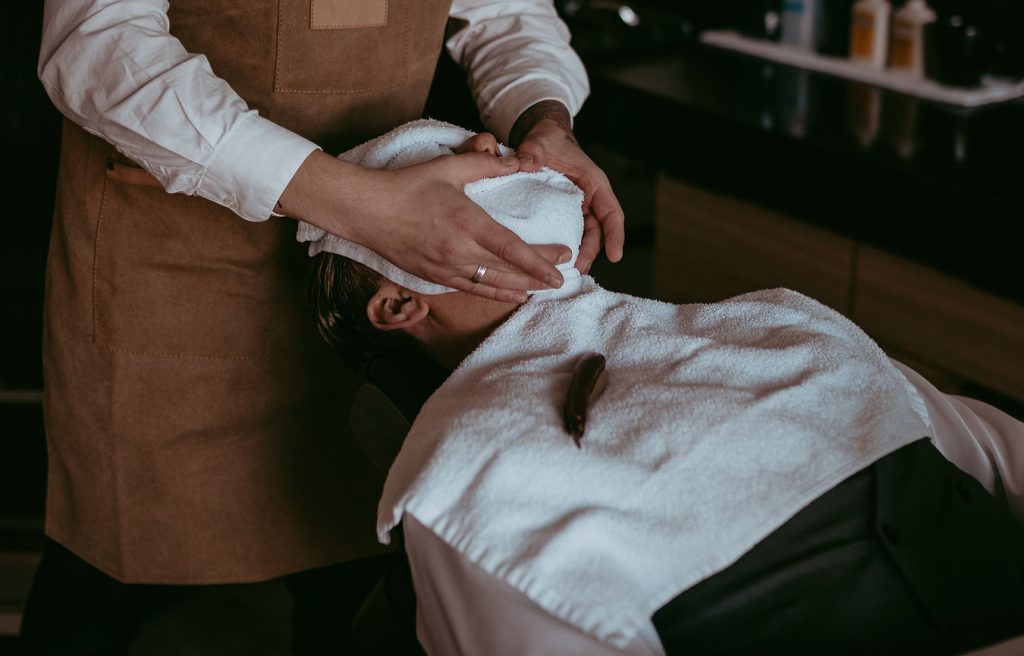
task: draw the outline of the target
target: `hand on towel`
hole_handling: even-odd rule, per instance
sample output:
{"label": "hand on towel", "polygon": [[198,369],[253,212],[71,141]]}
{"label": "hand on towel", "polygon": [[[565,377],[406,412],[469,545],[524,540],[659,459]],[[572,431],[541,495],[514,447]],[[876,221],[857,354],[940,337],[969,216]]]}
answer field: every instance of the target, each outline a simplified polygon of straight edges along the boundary
{"label": "hand on towel", "polygon": [[[366,169],[316,151],[307,158],[281,197],[279,211],[370,249],[403,269],[426,280],[485,297],[508,302],[526,302],[526,289],[559,288],[564,280],[554,264],[569,260],[571,251],[563,245],[529,246],[510,230],[497,223],[463,193],[464,184],[481,179],[515,173],[520,167],[517,159],[496,157],[486,150],[457,154],[394,170]],[[488,267],[482,282],[475,284],[470,280],[480,265]]]}
{"label": "hand on towel", "polygon": [[456,154],[479,152],[485,152],[500,158],[501,154],[497,140],[492,133],[482,132],[472,136],[455,149]]}
{"label": "hand on towel", "polygon": [[521,171],[533,172],[545,165],[562,173],[571,180],[583,191],[584,235],[576,265],[580,272],[586,274],[599,253],[603,239],[606,257],[614,263],[621,259],[624,241],[624,214],[606,175],[580,148],[571,130],[571,119],[565,107],[557,101],[540,101],[522,114],[511,131],[510,144],[516,148]]}

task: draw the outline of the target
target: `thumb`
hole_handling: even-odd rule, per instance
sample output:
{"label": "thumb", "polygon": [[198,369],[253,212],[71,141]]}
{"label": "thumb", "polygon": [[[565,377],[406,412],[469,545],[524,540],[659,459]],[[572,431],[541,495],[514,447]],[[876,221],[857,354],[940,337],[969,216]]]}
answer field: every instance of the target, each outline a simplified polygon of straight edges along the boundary
{"label": "thumb", "polygon": [[502,176],[517,172],[519,168],[519,160],[514,157],[496,157],[486,152],[463,153],[450,156],[450,163],[453,167],[454,178],[464,184],[485,178]]}
{"label": "thumb", "polygon": [[516,156],[519,161],[520,170],[527,172],[533,172],[538,170],[545,165],[545,153],[543,148],[536,141],[532,141],[528,139],[519,145],[516,151]]}

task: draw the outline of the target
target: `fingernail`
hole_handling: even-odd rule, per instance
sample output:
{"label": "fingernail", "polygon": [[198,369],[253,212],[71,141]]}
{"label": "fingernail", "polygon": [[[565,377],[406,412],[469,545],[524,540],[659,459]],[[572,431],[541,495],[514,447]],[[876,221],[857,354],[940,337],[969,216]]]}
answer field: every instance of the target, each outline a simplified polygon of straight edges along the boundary
{"label": "fingernail", "polygon": [[570,250],[569,252],[564,252],[559,256],[558,260],[558,264],[562,264],[566,263],[570,260],[572,255]]}
{"label": "fingernail", "polygon": [[515,165],[519,164],[519,160],[513,157],[500,157],[499,160],[502,164],[509,166]]}
{"label": "fingernail", "polygon": [[520,304],[524,303],[528,300],[528,296],[524,291],[515,295],[514,301]]}
{"label": "fingernail", "polygon": [[554,289],[560,288],[564,282],[561,279],[552,275],[548,275],[543,278],[543,280],[548,287]]}
{"label": "fingernail", "polygon": [[522,165],[526,165],[528,166],[534,164],[534,159],[531,155],[527,154],[523,154],[518,156],[519,161]]}

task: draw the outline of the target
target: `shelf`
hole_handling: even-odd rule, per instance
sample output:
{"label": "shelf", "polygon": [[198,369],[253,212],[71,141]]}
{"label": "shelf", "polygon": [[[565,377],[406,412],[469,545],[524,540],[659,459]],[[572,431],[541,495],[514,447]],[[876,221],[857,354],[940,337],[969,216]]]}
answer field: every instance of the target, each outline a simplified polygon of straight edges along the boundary
{"label": "shelf", "polygon": [[772,61],[884,88],[921,99],[966,108],[971,108],[1004,102],[1024,97],[1024,80],[1011,80],[989,77],[984,78],[980,86],[972,88],[950,87],[929,79],[916,78],[854,62],[844,58],[822,55],[783,44],[747,37],[733,31],[705,31],[699,37],[705,44],[746,54]]}
{"label": "shelf", "polygon": [[4,389],[0,388],[0,405],[35,405],[43,403],[43,390],[21,389]]}

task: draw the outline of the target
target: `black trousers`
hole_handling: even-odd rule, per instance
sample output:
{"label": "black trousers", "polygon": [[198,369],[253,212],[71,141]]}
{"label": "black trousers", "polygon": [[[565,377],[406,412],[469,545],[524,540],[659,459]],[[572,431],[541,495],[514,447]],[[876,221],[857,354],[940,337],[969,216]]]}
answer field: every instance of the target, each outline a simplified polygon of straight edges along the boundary
{"label": "black trousers", "polygon": [[[179,600],[196,588],[187,586],[125,584],[101,572],[56,542],[47,539],[23,616],[19,649],[24,656],[110,656],[126,653],[145,619]],[[284,577],[294,599],[292,619],[292,652],[300,656],[339,655],[352,653],[350,626],[357,611],[390,562],[401,553],[324,567]]]}
{"label": "black trousers", "polygon": [[668,654],[955,654],[1024,634],[1024,526],[974,480],[946,461],[925,439],[907,446],[882,459],[820,497],[731,566],[679,595],[656,613],[653,620]]}

